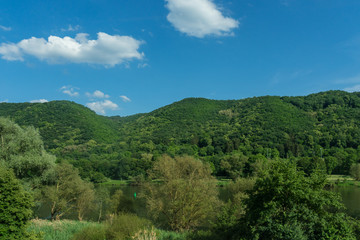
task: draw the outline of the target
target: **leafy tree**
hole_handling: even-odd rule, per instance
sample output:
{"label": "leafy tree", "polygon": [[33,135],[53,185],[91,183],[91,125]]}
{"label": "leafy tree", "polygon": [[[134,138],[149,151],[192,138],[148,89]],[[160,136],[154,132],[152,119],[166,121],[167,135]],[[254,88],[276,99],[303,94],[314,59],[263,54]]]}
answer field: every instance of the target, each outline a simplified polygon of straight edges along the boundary
{"label": "leafy tree", "polygon": [[5,240],[20,239],[28,239],[30,236],[30,234],[26,232],[27,224],[32,215],[32,209],[33,204],[31,195],[25,191],[19,181],[15,177],[12,171],[7,168],[2,164],[0,164],[0,238]]}
{"label": "leafy tree", "polygon": [[13,170],[17,178],[21,179],[35,185],[49,181],[50,177],[52,176],[55,164],[55,157],[47,153],[44,149],[42,140],[37,130],[32,127],[28,127],[22,128],[8,119],[0,117],[0,161],[4,161],[5,165]]}
{"label": "leafy tree", "polygon": [[355,239],[349,218],[341,211],[344,208],[339,198],[335,193],[324,190],[326,182],[326,176],[316,172],[309,177],[305,177],[304,172],[296,170],[296,166],[288,161],[274,161],[269,170],[262,173],[257,180],[254,187],[249,193],[249,198],[246,202],[246,214],[242,222],[239,235],[247,239]]}
{"label": "leafy tree", "polygon": [[92,209],[94,205],[95,193],[93,184],[89,182],[86,182],[82,181],[82,182],[75,191],[79,194],[76,197],[75,208],[78,214],[78,220],[81,221],[83,220],[84,216],[88,211]]}
{"label": "leafy tree", "polygon": [[111,197],[110,204],[110,212],[113,214],[117,214],[122,212],[125,213],[129,213],[134,212],[134,204],[133,200],[125,196],[124,195],[122,190],[121,189],[117,189]]}
{"label": "leafy tree", "polygon": [[359,181],[360,179],[360,163],[356,163],[358,164],[353,164],[350,169],[350,174],[354,179]]}
{"label": "leafy tree", "polygon": [[204,223],[214,211],[218,199],[215,179],[211,176],[211,172],[209,166],[196,159],[188,156],[172,158],[168,156],[162,156],[154,165],[149,175],[151,180],[158,179],[162,182],[159,184],[148,183],[146,187],[147,188],[146,195],[147,203],[150,213],[159,221],[163,223],[168,227],[175,231],[182,231],[192,229]]}
{"label": "leafy tree", "polygon": [[102,220],[104,208],[105,209],[107,208],[110,201],[110,194],[108,189],[107,188],[99,187],[96,189],[95,196],[95,205],[99,212],[98,217],[98,222],[100,222]]}
{"label": "leafy tree", "polygon": [[94,192],[92,184],[90,184],[82,180],[79,175],[77,170],[71,165],[67,163],[61,163],[57,165],[55,170],[56,176],[54,181],[54,185],[45,186],[43,189],[43,201],[50,202],[51,208],[51,219],[59,219],[70,211],[77,211],[79,220],[82,220],[84,214],[90,207],[94,198]]}

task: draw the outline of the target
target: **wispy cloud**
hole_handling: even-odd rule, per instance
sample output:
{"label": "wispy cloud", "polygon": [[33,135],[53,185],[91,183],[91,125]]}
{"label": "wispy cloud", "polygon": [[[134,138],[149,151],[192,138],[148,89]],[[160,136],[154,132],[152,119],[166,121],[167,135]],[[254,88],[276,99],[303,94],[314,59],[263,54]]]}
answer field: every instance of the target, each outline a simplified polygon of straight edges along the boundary
{"label": "wispy cloud", "polygon": [[4,31],[10,31],[13,29],[11,27],[7,27],[2,25],[0,25],[0,29]]}
{"label": "wispy cloud", "polygon": [[220,10],[220,8],[211,0],[166,0],[166,6],[170,12],[167,16],[168,21],[179,31],[191,36],[202,38],[208,35],[223,36],[233,35],[233,29],[239,27],[239,22],[234,19],[229,17],[225,17]]}
{"label": "wispy cloud", "polygon": [[280,4],[288,7],[288,5],[289,7],[291,3],[295,1],[296,0],[280,0]]}
{"label": "wispy cloud", "polygon": [[144,68],[150,66],[146,63],[139,63],[138,66],[138,68]]}
{"label": "wispy cloud", "polygon": [[119,108],[118,105],[109,100],[103,100],[105,101],[100,101],[88,103],[85,105],[88,107],[92,110],[99,114],[104,115],[105,115],[107,110],[116,110]]}
{"label": "wispy cloud", "polygon": [[131,102],[131,99],[124,95],[120,96],[120,98],[121,98],[123,102]]}
{"label": "wispy cloud", "polygon": [[0,103],[7,103],[8,101],[8,99],[4,100],[0,100]]}
{"label": "wispy cloud", "polygon": [[344,91],[351,92],[360,92],[360,84],[350,87],[344,89]]}
{"label": "wispy cloud", "polygon": [[97,90],[92,93],[88,93],[87,91],[86,96],[93,99],[96,98],[107,98],[111,97],[109,95],[102,92],[98,90]]}
{"label": "wispy cloud", "polygon": [[339,84],[349,84],[360,83],[360,74],[356,75],[351,77],[341,78],[334,81],[334,83]]}
{"label": "wispy cloud", "polygon": [[290,72],[286,72],[278,71],[272,78],[271,82],[272,84],[276,84],[287,81],[291,81],[304,78],[305,77],[309,75],[314,71],[310,70],[295,70],[297,71]]}
{"label": "wispy cloud", "polygon": [[37,38],[33,37],[29,39],[25,39],[17,43],[2,43],[0,46],[0,53],[3,59],[11,61],[24,61],[25,55],[29,55],[50,63],[79,63],[98,64],[108,66],[114,66],[118,64],[125,63],[134,59],[143,59],[144,53],[138,51],[139,47],[144,43],[129,36],[110,35],[99,31],[97,40],[88,40],[88,34],[82,33],[77,34],[75,38],[67,37],[63,38],[55,36],[51,36],[46,40],[43,38]]}
{"label": "wispy cloud", "polygon": [[39,99],[37,100],[31,100],[30,103],[45,103],[49,101],[45,99]]}
{"label": "wispy cloud", "polygon": [[60,88],[60,91],[62,91],[62,93],[66,94],[72,97],[77,97],[79,96],[79,92],[75,91],[77,90],[74,90],[79,88],[75,88],[71,86],[64,86]]}
{"label": "wispy cloud", "polygon": [[65,32],[70,31],[68,32],[77,31],[80,29],[80,25],[72,26],[73,25],[68,25],[68,27],[66,28],[62,28],[61,31]]}

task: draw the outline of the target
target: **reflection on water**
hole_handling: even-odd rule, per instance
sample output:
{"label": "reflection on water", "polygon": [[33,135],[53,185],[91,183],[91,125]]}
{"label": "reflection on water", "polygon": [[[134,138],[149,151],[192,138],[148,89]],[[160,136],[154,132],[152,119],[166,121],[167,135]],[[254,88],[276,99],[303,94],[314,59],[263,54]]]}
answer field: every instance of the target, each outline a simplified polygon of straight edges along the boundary
{"label": "reflection on water", "polygon": [[355,217],[359,217],[360,219],[360,187],[354,186],[336,186],[335,191],[339,192],[343,200],[343,202],[347,209],[347,213],[352,216]]}

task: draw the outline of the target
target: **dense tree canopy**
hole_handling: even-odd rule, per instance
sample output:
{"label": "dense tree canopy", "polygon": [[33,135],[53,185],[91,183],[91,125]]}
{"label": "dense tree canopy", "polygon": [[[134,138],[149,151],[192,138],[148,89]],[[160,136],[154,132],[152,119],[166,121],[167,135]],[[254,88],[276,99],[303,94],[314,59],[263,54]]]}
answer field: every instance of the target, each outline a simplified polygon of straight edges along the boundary
{"label": "dense tree canopy", "polygon": [[[328,173],[348,174],[352,164],[360,162],[360,150],[358,144],[360,140],[360,93],[350,93],[339,91],[329,91],[302,97],[286,97],[268,96],[226,101],[197,98],[189,98],[158,109],[150,113],[124,117],[103,117],[80,105],[71,102],[61,101],[39,104],[22,103],[17,104],[0,103],[0,116],[9,116],[21,125],[33,125],[38,128],[45,142],[45,148],[62,160],[68,161],[78,168],[81,176],[95,182],[105,181],[105,177],[116,179],[126,179],[138,175],[146,175],[146,170],[151,168],[155,160],[164,154],[172,156],[187,155],[197,157],[210,164],[216,176],[234,177],[254,175],[256,165],[265,159],[290,158],[297,162],[299,167],[309,175],[320,164]],[[230,167],[228,163],[237,163]]]}
{"label": "dense tree canopy", "polygon": [[242,227],[239,235],[246,239],[319,239],[355,239],[350,219],[342,212],[343,206],[339,197],[333,192],[325,190],[326,176],[318,172],[306,178],[304,172],[297,170],[295,165],[287,161],[277,161],[272,163],[268,171],[263,172],[257,180],[254,187],[249,193],[249,197],[246,201],[246,214],[242,222]]}
{"label": "dense tree canopy", "polygon": [[38,131],[31,127],[22,128],[8,119],[2,118],[0,116],[0,161],[13,170],[17,178],[18,178],[36,185],[40,183],[49,181],[52,175],[55,164],[55,156],[49,154],[44,150],[43,143]]}
{"label": "dense tree canopy", "polygon": [[164,223],[166,227],[176,231],[190,230],[204,223],[212,214],[217,203],[217,192],[215,179],[211,176],[211,172],[209,167],[198,160],[188,156],[172,158],[168,156],[163,156],[155,163],[150,175],[151,179],[157,179],[162,182],[159,184],[148,183],[147,188],[147,203],[152,216],[160,222]]}
{"label": "dense tree canopy", "polygon": [[0,238],[5,240],[20,239],[27,239],[28,234],[26,231],[27,222],[32,216],[32,212],[31,208],[33,204],[31,195],[25,191],[19,181],[15,177],[12,171],[0,163]]}

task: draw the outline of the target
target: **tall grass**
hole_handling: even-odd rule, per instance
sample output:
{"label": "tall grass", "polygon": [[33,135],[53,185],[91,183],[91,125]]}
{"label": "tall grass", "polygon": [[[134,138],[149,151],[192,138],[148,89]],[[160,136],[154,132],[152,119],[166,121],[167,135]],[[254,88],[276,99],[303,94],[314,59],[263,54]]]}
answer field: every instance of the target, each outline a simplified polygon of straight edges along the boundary
{"label": "tall grass", "polygon": [[35,219],[31,221],[28,230],[37,233],[42,233],[44,240],[68,240],[72,239],[73,235],[78,232],[87,227],[98,227],[102,224],[89,222],[81,221],[83,222],[77,221],[66,220],[56,221],[52,221]]}
{"label": "tall grass", "polygon": [[[85,240],[90,239],[101,239],[96,235],[105,235],[106,227],[105,223],[97,223],[82,221],[83,222],[70,220],[50,221],[46,220],[32,219],[30,225],[27,230],[37,233],[41,233],[43,240],[64,240],[81,239]],[[185,240],[188,234],[184,233],[180,233],[169,231],[161,230],[159,229],[143,228],[143,226],[141,231],[139,231],[132,237],[129,239],[138,239],[169,240]],[[152,234],[157,233],[151,238],[145,236],[147,231]],[[123,223],[117,226],[121,228],[125,227]],[[133,221],[131,225],[135,224]],[[129,238],[127,235],[125,238]],[[91,237],[88,236],[90,233]],[[85,237],[86,239],[82,239]]]}

